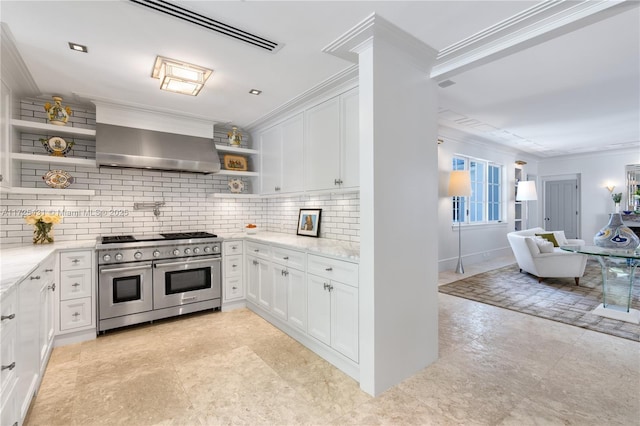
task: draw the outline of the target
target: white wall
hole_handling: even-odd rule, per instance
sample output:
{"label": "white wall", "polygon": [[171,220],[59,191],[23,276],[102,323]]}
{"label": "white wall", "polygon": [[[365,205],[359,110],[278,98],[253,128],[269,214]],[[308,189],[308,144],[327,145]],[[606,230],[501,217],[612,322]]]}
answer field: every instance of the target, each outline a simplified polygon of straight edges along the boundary
{"label": "white wall", "polygon": [[[439,186],[438,224],[439,266],[439,271],[455,269],[458,256],[458,227],[453,225],[451,198],[447,196],[448,181],[454,155],[463,155],[491,161],[504,166],[505,180],[503,187],[503,192],[506,203],[504,211],[504,222],[499,224],[462,226],[461,231],[463,264],[467,265],[483,261],[492,258],[511,254],[506,234],[514,229],[515,173],[515,160],[523,160],[528,163],[523,167],[526,174],[537,174],[537,162],[529,157],[498,149],[494,146],[489,146],[474,140],[473,136],[464,134],[448,128],[440,127],[438,136],[445,141],[438,148]],[[536,215],[533,205],[529,216]],[[528,225],[534,226],[533,219]]]}
{"label": "white wall", "polygon": [[[540,179],[551,176],[579,174],[581,185],[580,204],[581,218],[580,237],[589,243],[593,242],[593,237],[608,221],[609,215],[615,208],[609,192],[605,187],[609,184],[615,184],[614,193],[623,192],[623,201],[626,196],[626,189],[625,166],[629,164],[640,164],[640,143],[637,150],[606,152],[601,152],[576,156],[548,159],[540,161],[538,167],[538,174]],[[540,211],[543,207],[543,203],[539,201]],[[536,213],[542,218],[543,211]]]}

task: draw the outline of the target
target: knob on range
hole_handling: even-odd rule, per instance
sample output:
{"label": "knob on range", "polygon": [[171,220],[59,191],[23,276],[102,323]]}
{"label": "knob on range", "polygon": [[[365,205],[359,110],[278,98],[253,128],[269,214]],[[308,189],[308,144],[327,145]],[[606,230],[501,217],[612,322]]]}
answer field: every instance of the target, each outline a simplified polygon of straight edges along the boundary
{"label": "knob on range", "polygon": [[154,256],[152,257],[158,257],[160,256],[160,252],[159,250],[155,250],[152,255]]}
{"label": "knob on range", "polygon": [[140,259],[142,258],[142,254],[139,250],[138,252],[134,253],[134,258],[136,259]]}
{"label": "knob on range", "polygon": [[204,248],[205,253],[207,253],[211,252],[211,248],[207,246],[205,247]]}
{"label": "knob on range", "polygon": [[172,251],[173,255],[177,256],[178,255],[180,254],[179,248],[178,250],[177,248]]}
{"label": "knob on range", "polygon": [[119,261],[123,259],[123,255],[121,253],[117,253],[115,256],[115,260]]}
{"label": "knob on range", "polygon": [[220,251],[220,247],[218,246],[213,246],[213,250],[214,252],[218,252]]}
{"label": "knob on range", "polygon": [[105,261],[109,261],[111,260],[111,256],[109,254],[105,254],[103,257],[104,262]]}
{"label": "knob on range", "polygon": [[187,255],[191,254],[192,250],[190,248],[186,248],[184,251],[185,254]]}
{"label": "knob on range", "polygon": [[195,247],[193,250],[194,253],[197,254],[201,252],[199,251],[201,251],[199,247]]}

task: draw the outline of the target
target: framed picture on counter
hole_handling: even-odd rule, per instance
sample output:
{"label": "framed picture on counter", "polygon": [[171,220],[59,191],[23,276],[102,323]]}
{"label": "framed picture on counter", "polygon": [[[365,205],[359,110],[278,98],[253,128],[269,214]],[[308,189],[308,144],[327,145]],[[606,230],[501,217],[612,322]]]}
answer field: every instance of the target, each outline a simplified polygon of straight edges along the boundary
{"label": "framed picture on counter", "polygon": [[297,230],[297,235],[309,236],[312,237],[319,237],[320,224],[321,218],[321,209],[300,209],[299,214],[299,218]]}

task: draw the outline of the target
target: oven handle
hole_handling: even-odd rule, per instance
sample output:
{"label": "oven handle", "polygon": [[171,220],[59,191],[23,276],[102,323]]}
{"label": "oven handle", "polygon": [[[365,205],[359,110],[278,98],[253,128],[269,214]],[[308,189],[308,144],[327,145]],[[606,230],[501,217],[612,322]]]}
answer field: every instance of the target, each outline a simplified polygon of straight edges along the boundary
{"label": "oven handle", "polygon": [[151,264],[144,264],[146,265],[133,266],[129,267],[113,268],[104,269],[100,269],[100,273],[115,272],[127,271],[141,269],[146,269],[151,267]]}
{"label": "oven handle", "polygon": [[182,266],[194,264],[198,263],[202,263],[221,262],[221,257],[212,257],[212,258],[193,260],[178,262],[158,263],[154,263],[154,268],[160,268],[178,266]]}

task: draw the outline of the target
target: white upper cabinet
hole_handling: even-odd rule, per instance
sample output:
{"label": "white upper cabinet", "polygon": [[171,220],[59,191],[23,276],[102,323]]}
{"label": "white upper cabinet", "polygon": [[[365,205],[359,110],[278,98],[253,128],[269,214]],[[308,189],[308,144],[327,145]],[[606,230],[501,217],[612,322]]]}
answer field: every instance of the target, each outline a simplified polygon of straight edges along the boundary
{"label": "white upper cabinet", "polygon": [[305,190],[318,190],[355,187],[359,186],[359,127],[358,114],[359,102],[357,89],[353,89],[340,95],[330,99],[306,111],[305,154],[304,158],[305,180]]}
{"label": "white upper cabinet", "polygon": [[261,166],[260,170],[261,182],[261,193],[265,194],[276,193],[281,184],[281,151],[282,129],[279,125],[271,128],[259,135],[261,154]]}
{"label": "white upper cabinet", "polygon": [[304,136],[304,118],[302,112],[282,124],[282,192],[295,192],[304,190],[303,140]]}
{"label": "white upper cabinet", "polygon": [[340,154],[341,187],[346,188],[359,187],[359,94],[357,88],[345,93],[341,96],[341,156]]}
{"label": "white upper cabinet", "polygon": [[305,190],[317,190],[336,187],[340,174],[339,162],[340,148],[340,101],[338,96],[316,106],[306,111],[307,128],[306,132],[304,164],[305,174]]}
{"label": "white upper cabinet", "polygon": [[258,134],[261,152],[261,194],[268,194],[303,191],[303,141],[304,135],[303,114],[301,113]]}

